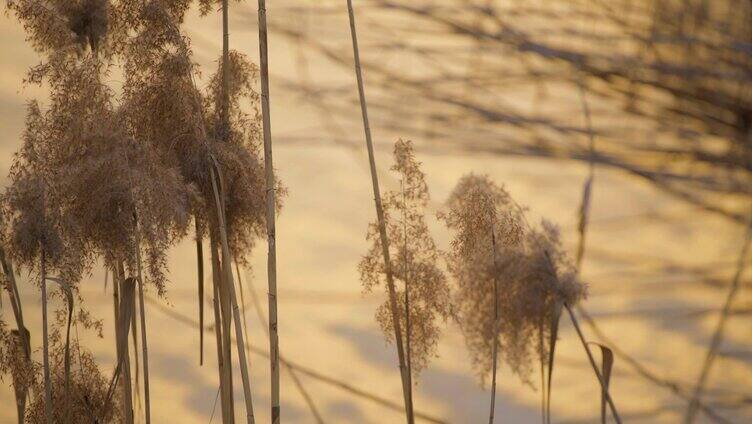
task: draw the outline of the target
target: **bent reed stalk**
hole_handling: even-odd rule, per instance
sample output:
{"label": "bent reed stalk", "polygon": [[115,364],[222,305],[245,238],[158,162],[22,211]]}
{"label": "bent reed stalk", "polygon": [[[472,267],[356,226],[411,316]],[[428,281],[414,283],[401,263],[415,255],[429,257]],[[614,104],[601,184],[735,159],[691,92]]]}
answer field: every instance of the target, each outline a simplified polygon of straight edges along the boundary
{"label": "bent reed stalk", "polygon": [[618,424],[623,423],[613,400],[610,394],[609,389],[604,377],[599,370],[591,350],[583,334],[577,319],[570,306],[565,303],[564,305],[569,315],[580,340],[587,354],[588,359],[601,387],[603,395],[613,415],[614,419]]}
{"label": "bent reed stalk", "polygon": [[142,345],[142,360],[143,364],[145,413],[145,424],[151,424],[150,391],[148,351],[144,296],[142,264],[141,260],[140,243],[140,231],[137,220],[135,235],[136,239],[135,244],[135,252],[137,268],[137,277],[140,318],[140,322]]}
{"label": "bent reed stalk", "polygon": [[226,225],[224,212],[224,202],[221,201],[220,192],[224,192],[221,174],[219,174],[219,166],[212,156],[212,163],[210,163],[211,182],[217,207],[217,214],[219,222],[219,227],[222,255],[222,270],[225,278],[224,282],[229,294],[234,322],[238,359],[240,364],[246,408],[246,417],[248,424],[254,424],[255,422],[249,376],[248,364],[244,347],[244,337],[242,327],[242,322],[237,301],[231,264],[231,257],[228,242]]}
{"label": "bent reed stalk", "polygon": [[374,198],[385,269],[391,311],[395,334],[395,342],[397,346],[399,366],[402,384],[407,424],[414,424],[414,417],[410,410],[411,389],[407,376],[407,369],[397,302],[397,299],[389,251],[389,245],[376,167],[374,151],[368,115],[358,44],[355,20],[352,0],[347,0],[348,12],[354,59],[354,63],[367,148]]}

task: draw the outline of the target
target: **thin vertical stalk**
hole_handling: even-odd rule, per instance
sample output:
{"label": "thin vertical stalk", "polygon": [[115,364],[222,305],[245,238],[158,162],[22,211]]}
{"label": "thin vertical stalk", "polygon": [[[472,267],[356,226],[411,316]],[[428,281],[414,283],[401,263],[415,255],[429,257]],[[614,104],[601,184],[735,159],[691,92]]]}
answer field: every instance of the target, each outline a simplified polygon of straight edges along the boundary
{"label": "thin vertical stalk", "polygon": [[588,359],[599,382],[603,393],[615,420],[617,424],[621,424],[622,422],[608,389],[608,386],[597,365],[591,350],[585,339],[575,315],[569,305],[564,304],[582,344],[587,354]]}
{"label": "thin vertical stalk", "polygon": [[210,246],[212,270],[213,290],[213,307],[215,324],[214,325],[216,338],[217,354],[217,360],[219,376],[223,423],[225,424],[234,422],[234,417],[232,403],[231,376],[228,380],[224,350],[224,343],[222,317],[220,310],[219,287],[221,283],[220,268],[218,256],[215,241],[215,237],[210,232]]}
{"label": "thin vertical stalk", "polygon": [[265,0],[258,0],[259,42],[262,115],[263,123],[264,156],[266,187],[266,218],[268,249],[267,267],[268,283],[270,361],[271,373],[271,408],[272,424],[278,424],[280,420],[280,385],[277,301],[276,243],[276,232],[275,223],[276,201],[275,179],[273,164],[270,110],[268,56],[268,43],[266,9]]}
{"label": "thin vertical stalk", "polygon": [[115,267],[113,267],[112,272],[113,282],[112,280],[113,288],[113,300],[114,322],[116,338],[116,355],[118,356],[118,360],[120,359],[119,354],[119,340],[117,336],[119,329],[118,324],[119,326],[119,294],[118,279]]}
{"label": "thin vertical stalk", "polygon": [[[544,356],[540,354],[540,358],[541,398],[541,420],[542,424],[546,424],[547,422],[546,408],[547,403],[546,388],[547,390],[546,379],[546,362]],[[539,324],[539,350],[542,352],[544,348],[544,329],[543,324]]]}
{"label": "thin vertical stalk", "polygon": [[222,67],[221,106],[221,139],[228,142],[229,136],[229,82],[230,73],[229,70],[229,43],[228,0],[222,0],[222,14],[223,36]]}
{"label": "thin vertical stalk", "polygon": [[232,360],[232,343],[231,328],[232,324],[231,303],[227,287],[226,277],[223,276],[223,265],[224,258],[221,259],[216,245],[213,245],[214,257],[217,262],[217,287],[219,296],[219,300],[222,332],[222,349],[223,361],[226,367],[224,368],[228,413],[231,417],[231,421],[234,421],[234,392]]}
{"label": "thin vertical stalk", "polygon": [[5,251],[0,246],[0,265],[6,278],[6,280],[9,285],[7,289],[10,302],[19,331],[21,334],[20,336],[23,343],[24,352],[27,359],[30,357],[30,349],[27,348],[29,341],[26,337],[25,331],[27,331],[24,324],[22,306],[12,265],[5,255]]}
{"label": "thin vertical stalk", "polygon": [[404,268],[405,304],[405,332],[407,372],[407,376],[408,384],[411,389],[409,393],[409,401],[407,407],[408,416],[412,421],[414,414],[414,402],[412,396],[412,372],[411,349],[411,330],[409,294],[409,286],[408,247],[407,224],[406,211],[407,207],[404,189],[404,181],[401,181],[401,188],[403,204],[403,225],[404,247]]}
{"label": "thin vertical stalk", "polygon": [[210,165],[211,180],[216,204],[222,253],[222,259],[221,263],[224,277],[223,284],[228,291],[232,308],[239,364],[240,364],[246,408],[246,417],[248,424],[255,423],[252,401],[249,372],[246,352],[244,348],[244,338],[241,319],[234,284],[234,280],[231,265],[231,257],[227,235],[227,231],[224,212],[224,204],[220,198],[220,192],[224,193],[221,176],[219,172],[218,164],[215,162]]}
{"label": "thin vertical stalk", "polygon": [[49,353],[48,326],[48,313],[47,290],[46,265],[46,261],[44,243],[40,243],[40,263],[41,285],[42,309],[43,331],[43,359],[44,375],[45,397],[45,415],[47,424],[53,424],[53,419],[52,390],[50,378]]}
{"label": "thin vertical stalk", "polygon": [[199,331],[200,343],[200,366],[203,366],[204,348],[204,274],[203,251],[203,246],[201,236],[199,230],[199,225],[197,220],[196,222],[196,241],[198,285],[199,309],[199,319],[200,327]]}
{"label": "thin vertical stalk", "polygon": [[134,402],[138,407],[139,411],[141,407],[140,388],[140,374],[139,359],[138,336],[138,325],[137,321],[139,320],[138,310],[135,309],[135,299],[134,302],[134,310],[131,316],[131,332],[133,348],[134,362],[134,369],[135,367],[134,378],[135,387],[134,394]]}
{"label": "thin vertical stalk", "polygon": [[562,310],[562,303],[557,301],[556,305],[551,312],[551,328],[549,336],[548,369],[547,381],[545,387],[545,398],[546,402],[545,406],[546,420],[547,424],[551,424],[551,404],[552,382],[556,346],[558,337],[558,331]]}
{"label": "thin vertical stalk", "polygon": [[[24,424],[25,420],[25,409],[28,392],[28,388],[25,382],[13,377],[13,385],[16,402],[18,424]],[[29,336],[28,330],[23,329],[11,333],[16,335],[16,340],[14,342],[21,346],[26,352],[30,347],[27,343]],[[29,362],[29,356],[24,355],[25,364],[28,366]]]}
{"label": "thin vertical stalk", "polygon": [[[231,336],[232,326],[231,303],[229,296],[226,279],[222,273],[218,273],[218,287],[220,311],[222,328],[222,341],[224,362],[226,365],[225,370],[229,412],[233,422],[235,417],[234,400],[234,391],[232,349],[232,334]],[[220,264],[219,269],[223,269],[222,265],[225,259],[217,255]]]}
{"label": "thin vertical stalk", "polygon": [[410,424],[414,421],[409,410],[411,388],[408,384],[406,362],[398,310],[397,299],[389,251],[389,244],[386,231],[386,227],[377,174],[373,145],[368,117],[367,106],[363,81],[352,0],[347,0],[348,11],[353,50],[355,71],[356,75],[365,135],[376,210],[384,263],[392,320],[394,327],[398,358],[403,390],[404,403],[406,411],[406,421]]}
{"label": "thin vertical stalk", "polygon": [[245,347],[246,351],[250,351],[248,339],[247,321],[246,312],[246,302],[244,296],[244,292],[245,292],[241,277],[240,270],[238,263],[234,258],[235,270],[238,280],[238,285],[240,296],[241,305],[242,311],[242,317],[244,334],[246,338],[245,341]]}
{"label": "thin vertical stalk", "polygon": [[407,383],[410,388],[407,409],[408,417],[410,417],[410,423],[413,424],[414,410],[414,404],[412,394],[412,383],[411,348],[411,341],[410,334],[411,328],[409,304],[409,289],[407,279],[405,282],[405,299],[406,321],[406,345],[407,379]]}
{"label": "thin vertical stalk", "polygon": [[[232,322],[230,297],[227,288],[227,278],[222,276],[225,256],[220,259],[216,243],[216,234],[212,239],[212,262],[214,283],[216,287],[215,295],[218,295],[219,309],[221,318],[216,325],[221,325],[221,353],[223,366],[222,371],[221,389],[223,412],[223,421],[228,422],[234,422],[235,418],[234,409],[234,396],[232,372],[232,351],[231,328]],[[219,137],[221,141],[225,142],[229,140],[229,22],[228,0],[223,0],[221,4],[222,8],[223,41],[222,64],[221,99],[220,108]],[[218,202],[218,210],[224,211],[224,199]]]}
{"label": "thin vertical stalk", "polygon": [[[30,359],[30,346],[29,333],[24,324],[21,300],[11,262],[7,260],[4,250],[0,247],[0,263],[8,285],[7,290],[13,312],[18,330],[17,339],[24,353],[24,359],[27,363]],[[14,391],[16,399],[17,412],[17,416],[19,424],[23,424],[25,415],[26,400],[28,393],[28,388],[22,383],[14,381]]]}
{"label": "thin vertical stalk", "polygon": [[223,319],[221,287],[222,283],[221,269],[218,251],[216,245],[215,238],[212,234],[210,237],[210,244],[214,297],[215,332],[217,339],[217,349],[218,365],[220,376],[220,388],[222,408],[223,423],[230,423],[234,422],[234,404],[233,397],[231,363],[227,351],[229,347],[226,334],[228,331]]}
{"label": "thin vertical stalk", "polygon": [[150,391],[149,372],[148,351],[144,296],[142,266],[140,248],[140,231],[137,225],[136,234],[136,244],[135,248],[137,268],[138,295],[139,299],[140,321],[142,349],[142,355],[144,382],[145,420],[146,424],[150,424]]}
{"label": "thin vertical stalk", "polygon": [[[230,138],[230,45],[229,2],[226,0],[222,0],[222,80],[220,114],[220,140],[227,142]],[[220,277],[219,294],[220,303],[222,314],[222,329],[223,351],[225,358],[225,363],[229,366],[224,370],[227,374],[227,384],[232,410],[231,421],[235,421],[234,400],[234,393],[232,381],[232,342],[230,332],[230,328],[232,325],[232,317],[230,314],[230,297],[227,288],[227,279]],[[224,198],[222,198],[222,210],[224,210]],[[221,260],[222,266],[226,258],[223,256]]]}
{"label": "thin vertical stalk", "polygon": [[[130,387],[130,380],[128,368],[128,333],[130,328],[131,316],[134,312],[135,306],[135,283],[133,278],[124,279],[122,269],[120,263],[116,263],[113,272],[113,294],[115,317],[116,350],[117,364],[109,385],[103,406],[101,408],[100,413],[104,415],[109,407],[117,385],[122,376],[124,382],[122,388]],[[126,415],[125,422],[132,423],[132,407],[128,401],[124,401],[124,406]],[[130,411],[130,419],[127,417]]]}
{"label": "thin vertical stalk", "polygon": [[492,240],[492,250],[494,267],[493,278],[494,315],[493,334],[493,343],[492,354],[493,358],[492,371],[492,381],[490,407],[489,420],[489,424],[493,424],[494,420],[495,410],[496,391],[498,354],[498,335],[499,331],[498,324],[498,280],[496,275],[497,271],[497,267],[496,260],[497,260],[495,231],[493,226],[491,230]]}
{"label": "thin vertical stalk", "polygon": [[117,348],[120,355],[118,362],[122,365],[122,399],[125,416],[125,424],[134,424],[134,415],[132,399],[132,390],[130,366],[130,356],[128,346],[128,330],[130,327],[130,315],[133,310],[130,303],[133,299],[127,294],[131,292],[130,288],[126,288],[127,283],[124,276],[124,272],[122,264],[119,261],[116,265],[117,280],[115,284],[119,286],[120,298],[120,305],[118,311],[118,325],[119,336],[116,335],[117,343]]}

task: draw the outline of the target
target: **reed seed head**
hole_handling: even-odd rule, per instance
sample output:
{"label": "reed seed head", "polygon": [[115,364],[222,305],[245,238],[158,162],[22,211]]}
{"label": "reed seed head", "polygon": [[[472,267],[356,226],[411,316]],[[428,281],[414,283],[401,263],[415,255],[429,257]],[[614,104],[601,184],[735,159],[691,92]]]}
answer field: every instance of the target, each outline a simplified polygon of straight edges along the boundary
{"label": "reed seed head", "polygon": [[529,226],[525,217],[525,209],[519,206],[504,188],[495,184],[489,177],[469,174],[461,179],[448,199],[448,211],[440,215],[454,235],[449,256],[449,268],[457,284],[455,301],[458,311],[458,318],[476,371],[483,377],[491,370],[493,345],[498,336],[499,354],[509,367],[526,382],[531,384],[530,375],[535,359],[546,358],[548,354],[548,342],[552,329],[553,318],[563,302],[571,306],[584,297],[586,288],[576,279],[576,273],[562,247],[557,227],[546,220],[536,227]]}

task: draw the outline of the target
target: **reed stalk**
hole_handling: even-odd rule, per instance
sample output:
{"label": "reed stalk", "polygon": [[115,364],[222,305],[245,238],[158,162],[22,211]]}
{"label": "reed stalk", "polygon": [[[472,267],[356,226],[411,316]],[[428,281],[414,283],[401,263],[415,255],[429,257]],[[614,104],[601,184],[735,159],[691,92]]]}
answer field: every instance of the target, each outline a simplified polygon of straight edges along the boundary
{"label": "reed stalk", "polygon": [[222,14],[223,36],[222,65],[221,107],[220,114],[221,125],[220,132],[220,136],[223,141],[227,141],[229,137],[229,88],[230,81],[229,56],[229,21],[228,0],[222,0]]}
{"label": "reed stalk", "polygon": [[[8,285],[7,289],[11,305],[18,330],[17,334],[18,342],[22,347],[25,361],[30,361],[30,340],[29,333],[24,324],[22,306],[12,265],[6,256],[4,250],[0,247],[0,265],[5,276]],[[18,424],[24,424],[26,399],[28,394],[28,388],[22,383],[14,382],[14,392],[16,400]]]}
{"label": "reed stalk", "polygon": [[498,268],[497,261],[495,228],[491,227],[492,245],[492,250],[494,265],[493,279],[494,313],[493,343],[492,354],[492,358],[493,362],[492,367],[492,377],[491,394],[489,420],[489,424],[493,424],[495,413],[496,387],[497,383],[497,374],[499,334],[499,314],[498,299],[499,295],[498,290],[498,281],[496,268]]}
{"label": "reed stalk", "polygon": [[376,211],[385,269],[392,320],[394,327],[400,373],[402,382],[407,424],[413,424],[414,418],[409,407],[411,400],[411,388],[407,376],[407,369],[397,302],[397,299],[389,251],[389,245],[376,167],[375,158],[366,102],[358,44],[355,20],[352,0],[347,0],[348,11],[353,50],[355,70],[367,149]]}
{"label": "reed stalk", "polygon": [[404,243],[404,262],[405,266],[404,275],[405,299],[405,334],[407,375],[408,385],[411,389],[409,393],[409,401],[407,405],[407,413],[409,417],[413,417],[414,404],[412,396],[412,368],[411,345],[411,332],[410,309],[409,286],[408,250],[407,211],[407,206],[404,185],[404,181],[401,181],[401,189],[403,205],[402,211]]}
{"label": "reed stalk", "polygon": [[596,363],[592,352],[588,344],[585,339],[577,319],[570,306],[565,303],[564,305],[570,317],[574,327],[587,354],[588,359],[599,382],[601,387],[602,393],[617,424],[621,424],[622,421],[615,405],[609,392],[608,385],[604,377],[601,373]]}
{"label": "reed stalk", "polygon": [[118,362],[121,366],[120,371],[122,375],[122,400],[124,411],[124,419],[126,424],[134,424],[134,415],[132,399],[132,388],[130,366],[130,356],[128,346],[128,333],[135,304],[133,297],[133,287],[124,276],[123,264],[119,262],[116,265],[116,280],[115,284],[119,286],[119,306],[117,312],[118,334],[116,336],[116,345],[118,353]]}
{"label": "reed stalk", "polygon": [[[234,391],[232,349],[232,325],[231,304],[228,291],[226,278],[222,275],[223,271],[218,273],[218,287],[220,311],[222,330],[222,349],[225,367],[224,369],[225,373],[226,392],[228,405],[228,414],[230,418],[230,422],[234,422],[235,418],[234,397]],[[219,265],[218,269],[222,270],[223,257],[222,259],[216,250],[215,253]]]}
{"label": "reed stalk", "polygon": [[264,156],[266,188],[266,219],[268,250],[267,265],[268,287],[270,359],[271,377],[271,408],[272,424],[278,424],[280,420],[280,392],[279,351],[277,297],[276,244],[275,214],[276,210],[276,197],[275,180],[273,164],[271,128],[268,58],[268,38],[265,0],[258,0],[258,7],[260,68],[262,116],[263,124]]}
{"label": "reed stalk", "polygon": [[[135,299],[134,301],[134,310],[131,319],[131,328],[130,333],[132,337],[133,353],[134,362],[133,362],[135,369],[133,381],[135,385],[134,394],[134,403],[140,412],[141,408],[140,383],[139,375],[140,377],[139,357],[140,353],[138,343],[138,329],[139,311],[135,307]],[[134,405],[134,410],[137,408]]]}
{"label": "reed stalk", "polygon": [[546,383],[544,389],[544,397],[545,423],[551,424],[551,402],[552,380],[556,347],[558,336],[559,325],[562,312],[562,305],[558,303],[551,312],[551,327],[549,337],[548,367],[548,373]]}
{"label": "reed stalk", "polygon": [[255,423],[247,360],[244,345],[244,337],[242,327],[242,322],[236,296],[233,275],[231,265],[231,256],[229,247],[225,217],[224,212],[224,202],[221,201],[220,192],[225,192],[219,188],[223,188],[222,180],[218,165],[215,161],[210,166],[211,180],[217,211],[222,254],[222,259],[221,264],[224,278],[223,282],[228,292],[232,308],[239,364],[240,364],[246,408],[246,419],[249,424]]}
{"label": "reed stalk", "polygon": [[136,232],[135,251],[137,271],[138,296],[140,315],[140,322],[142,350],[143,373],[144,379],[144,389],[145,423],[150,424],[150,391],[149,370],[148,353],[147,334],[145,312],[142,265],[140,247],[140,230],[137,224]]}
{"label": "reed stalk", "polygon": [[64,364],[65,386],[66,395],[69,391],[70,383],[70,368],[71,364],[70,357],[70,331],[72,323],[74,304],[73,295],[69,284],[68,284],[61,279],[56,277],[46,277],[46,280],[52,281],[60,285],[62,291],[66,298],[68,314],[67,318],[66,335],[64,349]]}
{"label": "reed stalk", "polygon": [[7,258],[4,249],[0,248],[0,265],[10,287],[7,288],[11,306],[19,331],[22,333],[20,336],[22,340],[26,340],[23,343],[24,349],[27,359],[30,357],[30,348],[28,348],[30,342],[26,336],[26,330],[23,317],[22,305],[19,294],[12,264]]}
{"label": "reed stalk", "polygon": [[52,390],[50,378],[49,353],[48,326],[48,311],[47,290],[46,263],[44,243],[40,243],[40,264],[41,286],[42,308],[43,332],[43,360],[45,396],[45,415],[47,424],[53,424],[52,395]]}
{"label": "reed stalk", "polygon": [[220,290],[221,284],[221,268],[214,235],[210,233],[210,251],[212,267],[213,292],[214,294],[213,305],[215,324],[214,323],[217,348],[217,359],[219,375],[223,423],[230,423],[234,422],[234,408],[232,384],[231,363],[228,359],[225,339],[226,328],[223,321]]}
{"label": "reed stalk", "polygon": [[203,244],[199,227],[198,221],[196,221],[196,241],[197,263],[198,286],[199,308],[199,320],[200,326],[199,330],[200,346],[200,350],[199,354],[200,358],[200,366],[203,366],[204,352],[204,274],[203,251]]}

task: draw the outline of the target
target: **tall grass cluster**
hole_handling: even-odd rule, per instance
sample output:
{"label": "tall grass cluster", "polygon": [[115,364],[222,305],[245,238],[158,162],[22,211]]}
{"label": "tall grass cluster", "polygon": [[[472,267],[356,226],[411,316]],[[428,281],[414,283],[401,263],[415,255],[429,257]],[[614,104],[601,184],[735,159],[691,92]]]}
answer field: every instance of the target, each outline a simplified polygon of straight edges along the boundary
{"label": "tall grass cluster", "polygon": [[[50,88],[49,106],[29,103],[23,142],[10,171],[10,184],[2,197],[5,285],[12,295],[18,332],[3,336],[8,353],[22,351],[22,361],[9,361],[4,368],[13,373],[19,407],[19,421],[82,422],[72,416],[88,409],[96,421],[134,422],[134,382],[140,381],[131,368],[140,358],[129,358],[129,346],[138,344],[136,334],[140,332],[146,422],[150,422],[148,351],[144,291],[151,290],[163,297],[169,288],[166,251],[193,231],[199,247],[208,239],[212,273],[223,421],[234,422],[232,391],[232,327],[235,331],[248,422],[253,422],[251,387],[231,265],[234,260],[244,264],[259,238],[267,234],[267,222],[280,206],[279,198],[266,188],[265,164],[261,154],[260,96],[254,89],[260,72],[245,56],[229,49],[225,18],[224,47],[217,71],[203,90],[196,83],[197,65],[193,62],[190,42],[181,29],[192,1],[21,0],[7,3],[6,9],[20,20],[34,49],[42,56],[42,63],[29,70],[26,81]],[[102,262],[113,278],[116,355],[115,374],[100,386],[95,364],[83,356],[72,362],[70,340],[65,339],[65,387],[55,359],[61,354],[56,325],[50,334],[47,303],[48,281],[60,281],[71,295],[70,312],[74,296],[81,311],[80,283],[97,262]],[[40,373],[22,370],[35,368],[22,320],[21,305],[11,263],[32,274],[39,283],[43,302],[43,364]],[[78,400],[70,388],[84,384],[76,378],[75,367],[88,371],[92,392]],[[119,69],[125,76],[121,94],[115,94],[109,75]],[[205,15],[214,9],[215,2],[201,1],[199,6]],[[82,400],[101,402],[99,406],[72,405]],[[25,407],[27,393],[33,394],[34,408]],[[204,295],[203,275],[199,277],[199,294]],[[227,1],[220,3],[226,18]],[[250,110],[240,107],[249,100]],[[265,207],[270,196],[270,211]]]}

